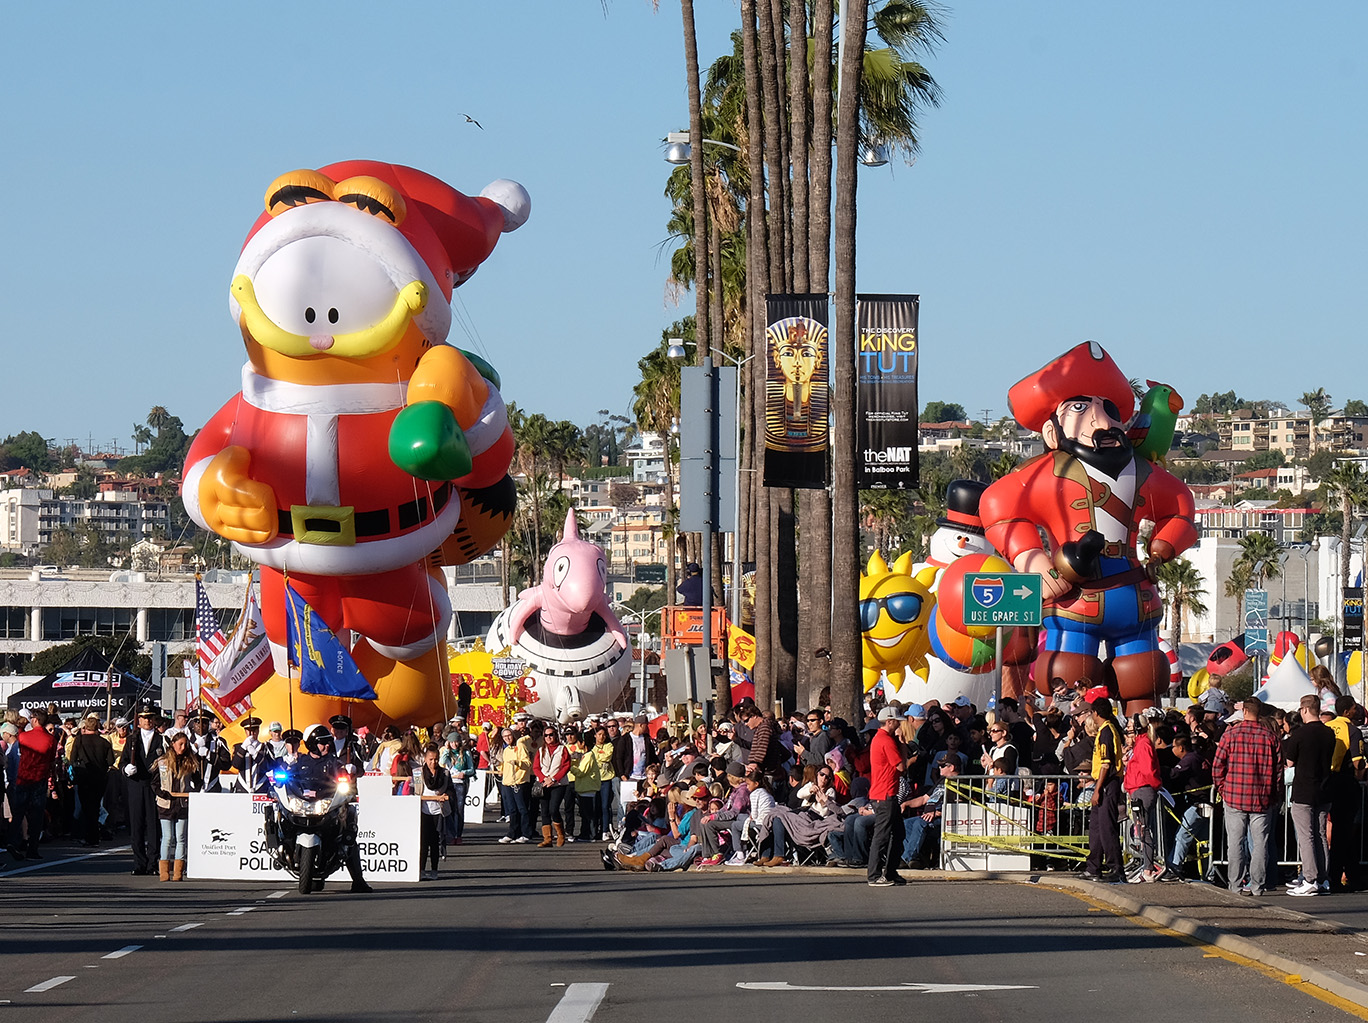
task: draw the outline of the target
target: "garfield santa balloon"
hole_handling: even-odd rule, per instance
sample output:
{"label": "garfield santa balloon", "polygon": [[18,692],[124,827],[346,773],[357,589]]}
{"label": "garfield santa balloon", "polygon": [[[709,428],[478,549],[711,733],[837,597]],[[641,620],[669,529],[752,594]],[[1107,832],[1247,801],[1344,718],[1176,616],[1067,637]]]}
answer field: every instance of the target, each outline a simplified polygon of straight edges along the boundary
{"label": "garfield santa balloon", "polygon": [[451,701],[441,643],[452,613],[439,565],[462,563],[493,547],[508,526],[514,492],[507,474],[514,446],[496,373],[486,363],[448,343],[452,294],[492,252],[501,235],[524,224],[531,207],[526,191],[513,181],[497,181],[472,197],[421,171],[388,163],[355,161],[283,174],[265,189],[265,210],[251,227],[230,281],[230,309],[246,346],[241,389],[198,433],[187,456],[182,490],[188,515],[260,566],[261,607],[278,674],[252,696],[258,714],[285,720],[292,695],[294,720],[321,720],[340,709],[337,700],[288,692],[286,582],[341,636],[353,635],[352,655],[377,694],[375,702],[347,705],[356,724],[434,720]]}

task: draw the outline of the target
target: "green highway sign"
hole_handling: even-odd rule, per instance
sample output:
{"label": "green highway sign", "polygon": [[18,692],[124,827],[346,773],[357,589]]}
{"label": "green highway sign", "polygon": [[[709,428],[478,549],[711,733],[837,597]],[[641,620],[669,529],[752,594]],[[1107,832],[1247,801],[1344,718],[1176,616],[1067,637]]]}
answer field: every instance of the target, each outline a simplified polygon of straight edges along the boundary
{"label": "green highway sign", "polygon": [[969,573],[964,576],[964,597],[963,620],[966,625],[985,626],[1040,626],[1042,619],[1042,579],[1034,573]]}

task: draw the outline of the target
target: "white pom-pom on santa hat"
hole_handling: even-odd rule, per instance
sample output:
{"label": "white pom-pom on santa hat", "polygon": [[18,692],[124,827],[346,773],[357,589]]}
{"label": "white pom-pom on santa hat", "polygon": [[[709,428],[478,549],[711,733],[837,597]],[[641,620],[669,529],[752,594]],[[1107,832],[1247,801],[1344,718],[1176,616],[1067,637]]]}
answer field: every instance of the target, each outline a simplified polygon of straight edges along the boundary
{"label": "white pom-pom on santa hat", "polygon": [[504,218],[503,233],[511,232],[524,225],[530,215],[531,207],[530,195],[522,185],[509,179],[499,179],[490,183],[481,191],[480,196],[494,202],[503,210]]}

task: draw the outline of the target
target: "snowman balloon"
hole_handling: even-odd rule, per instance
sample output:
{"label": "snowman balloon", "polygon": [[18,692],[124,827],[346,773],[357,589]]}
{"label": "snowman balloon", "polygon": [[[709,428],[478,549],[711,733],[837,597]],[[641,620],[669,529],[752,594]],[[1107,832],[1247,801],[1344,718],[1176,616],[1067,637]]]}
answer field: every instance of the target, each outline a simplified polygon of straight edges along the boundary
{"label": "snowman balloon", "polygon": [[[914,567],[914,577],[934,593],[938,588],[947,568],[960,559],[976,555],[991,556],[996,552],[985,536],[979,513],[979,499],[987,485],[977,481],[960,479],[952,481],[947,488],[945,514],[937,520],[937,528],[929,540],[927,561]],[[910,673],[895,697],[901,701],[922,703],[931,698],[946,703],[966,694],[977,707],[983,708],[994,690],[992,674],[963,672],[939,658],[933,652],[927,659],[929,669],[925,680]]]}
{"label": "snowman balloon", "polygon": [[947,490],[946,511],[944,516],[937,519],[937,528],[929,540],[927,561],[916,567],[915,576],[935,592],[946,567],[960,558],[974,554],[994,554],[994,549],[984,536],[984,528],[979,516],[979,499],[987,485],[971,480],[953,480]]}

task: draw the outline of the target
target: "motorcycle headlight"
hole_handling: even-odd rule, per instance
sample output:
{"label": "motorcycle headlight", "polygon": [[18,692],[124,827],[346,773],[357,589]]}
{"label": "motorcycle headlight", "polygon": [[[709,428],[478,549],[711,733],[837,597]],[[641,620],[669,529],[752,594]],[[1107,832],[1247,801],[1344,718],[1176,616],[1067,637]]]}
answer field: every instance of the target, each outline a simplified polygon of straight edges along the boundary
{"label": "motorcycle headlight", "polygon": [[313,804],[307,802],[295,795],[282,790],[277,790],[277,797],[283,806],[292,814],[300,815],[311,813],[310,808]]}

